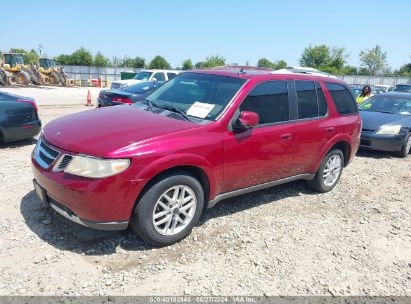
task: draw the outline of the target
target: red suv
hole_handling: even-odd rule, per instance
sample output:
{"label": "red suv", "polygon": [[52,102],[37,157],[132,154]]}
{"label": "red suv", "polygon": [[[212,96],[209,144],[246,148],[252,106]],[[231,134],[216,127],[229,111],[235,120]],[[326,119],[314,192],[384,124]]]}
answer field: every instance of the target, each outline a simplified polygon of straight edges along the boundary
{"label": "red suv", "polygon": [[182,73],[159,88],[141,103],[86,111],[58,119],[46,125],[32,156],[35,189],[42,201],[70,220],[92,228],[114,230],[126,229],[129,225],[144,240],[155,245],[167,245],[178,241],[187,236],[198,222],[204,208],[209,208],[224,199],[295,180],[307,180],[308,185],[319,192],[331,191],[338,181],[343,169],[355,154],[359,146],[361,122],[356,103],[345,83],[335,79],[303,74],[275,74],[266,70],[215,69]]}

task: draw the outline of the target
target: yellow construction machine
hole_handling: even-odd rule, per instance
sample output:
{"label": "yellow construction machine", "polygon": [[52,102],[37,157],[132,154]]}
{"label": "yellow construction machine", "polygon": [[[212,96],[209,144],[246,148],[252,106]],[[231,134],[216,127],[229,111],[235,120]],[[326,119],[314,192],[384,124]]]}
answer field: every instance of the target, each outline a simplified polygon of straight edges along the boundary
{"label": "yellow construction machine", "polygon": [[19,84],[26,85],[32,83],[38,85],[43,84],[40,75],[37,71],[34,65],[29,65],[24,64],[24,55],[20,53],[3,53],[3,62],[0,66],[0,84],[2,83],[7,85],[14,84]]}
{"label": "yellow construction machine", "polygon": [[48,84],[55,85],[59,84],[67,86],[68,85],[73,85],[74,81],[68,78],[64,71],[62,67],[56,67],[56,64],[54,60],[46,58],[40,58],[39,61],[39,66],[37,70],[38,72],[46,77],[44,81]]}

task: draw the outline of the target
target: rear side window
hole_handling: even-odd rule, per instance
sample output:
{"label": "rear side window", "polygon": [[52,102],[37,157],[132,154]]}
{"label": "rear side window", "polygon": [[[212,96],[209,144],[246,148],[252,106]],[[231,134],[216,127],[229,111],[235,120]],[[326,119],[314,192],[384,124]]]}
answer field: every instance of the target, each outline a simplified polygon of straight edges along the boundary
{"label": "rear side window", "polygon": [[319,84],[319,83],[316,82],[315,84],[317,96],[318,103],[319,109],[319,116],[324,116],[327,114],[328,110],[328,108],[326,100],[323,92]]}
{"label": "rear side window", "polygon": [[286,81],[266,81],[255,86],[240,106],[240,111],[251,111],[257,113],[260,120],[260,124],[266,124],[289,121],[289,103],[287,85]]}
{"label": "rear side window", "polygon": [[176,78],[176,74],[174,73],[167,73],[168,80],[170,80],[174,78],[175,76]]}
{"label": "rear side window", "polygon": [[296,91],[297,95],[298,111],[298,118],[301,119],[309,118],[313,118],[318,116],[318,111],[317,96],[315,88],[314,82],[310,81],[295,81]]}
{"label": "rear side window", "polygon": [[339,84],[333,83],[326,83],[326,86],[330,93],[337,110],[340,114],[345,115],[358,113],[358,110],[355,102],[350,92],[343,86]]}
{"label": "rear side window", "polygon": [[308,81],[300,81],[296,80],[295,82],[297,98],[298,108],[298,119],[303,119],[321,117],[327,115],[327,104],[324,95],[318,82]]}

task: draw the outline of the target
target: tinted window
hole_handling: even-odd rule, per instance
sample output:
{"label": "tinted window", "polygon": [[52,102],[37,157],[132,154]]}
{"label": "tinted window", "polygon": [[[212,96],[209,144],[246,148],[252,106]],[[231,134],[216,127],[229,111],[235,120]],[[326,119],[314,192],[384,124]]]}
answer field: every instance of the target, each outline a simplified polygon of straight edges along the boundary
{"label": "tinted window", "polygon": [[133,77],[133,79],[139,80],[143,80],[145,81],[149,79],[149,78],[152,74],[152,72],[149,72],[144,71],[140,72]]}
{"label": "tinted window", "polygon": [[166,81],[165,78],[165,77],[164,73],[160,72],[159,72],[155,74],[154,73],[153,78],[156,78],[158,82],[159,81]]}
{"label": "tinted window", "polygon": [[338,112],[343,115],[348,114],[353,114],[358,112],[356,104],[352,96],[345,87],[339,84],[333,83],[326,83],[326,86],[330,93],[334,103]]}
{"label": "tinted window", "polygon": [[327,114],[328,110],[328,106],[323,92],[319,84],[319,83],[316,82],[315,84],[317,96],[319,111],[319,116],[324,116]]}
{"label": "tinted window", "polygon": [[314,82],[310,81],[295,81],[296,91],[297,95],[298,111],[298,118],[300,119],[309,118],[313,118],[318,116],[318,111],[317,96],[314,84]]}
{"label": "tinted window", "polygon": [[167,73],[168,80],[172,79],[177,76],[176,75],[175,73],[174,73]]}
{"label": "tinted window", "polygon": [[278,122],[289,121],[289,104],[287,87],[287,83],[284,81],[269,81],[257,85],[249,94],[240,106],[240,111],[251,111],[257,113],[260,120],[260,124],[274,123]]}

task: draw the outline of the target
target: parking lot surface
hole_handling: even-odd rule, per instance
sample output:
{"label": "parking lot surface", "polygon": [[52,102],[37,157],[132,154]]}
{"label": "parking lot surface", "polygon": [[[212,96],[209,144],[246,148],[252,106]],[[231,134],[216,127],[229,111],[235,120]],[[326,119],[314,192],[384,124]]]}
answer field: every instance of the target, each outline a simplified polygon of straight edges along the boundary
{"label": "parking lot surface", "polygon": [[[97,231],[80,226],[43,207],[33,191],[30,156],[35,144],[33,140],[0,146],[0,295],[267,295],[411,295],[411,156],[402,159],[390,154],[362,150],[350,165],[343,171],[342,178],[333,191],[323,194],[314,193],[302,182],[295,182],[223,201],[214,208],[205,211],[199,224],[188,238],[177,244],[163,248],[150,247],[136,237],[131,230],[120,232]],[[87,88],[22,87],[1,89],[15,94],[34,97],[39,105],[39,114],[44,124],[51,120],[68,114],[93,109],[84,106]],[[94,103],[99,89],[92,88]]]}

